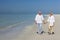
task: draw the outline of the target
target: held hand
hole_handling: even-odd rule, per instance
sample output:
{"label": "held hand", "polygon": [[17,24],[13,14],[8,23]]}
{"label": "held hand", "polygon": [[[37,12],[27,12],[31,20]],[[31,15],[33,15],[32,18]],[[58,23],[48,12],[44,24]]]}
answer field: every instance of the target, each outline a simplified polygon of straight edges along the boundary
{"label": "held hand", "polygon": [[45,25],[47,22],[44,22]]}
{"label": "held hand", "polygon": [[45,21],[44,24],[46,24]]}
{"label": "held hand", "polygon": [[46,23],[43,19],[43,23],[46,24]]}

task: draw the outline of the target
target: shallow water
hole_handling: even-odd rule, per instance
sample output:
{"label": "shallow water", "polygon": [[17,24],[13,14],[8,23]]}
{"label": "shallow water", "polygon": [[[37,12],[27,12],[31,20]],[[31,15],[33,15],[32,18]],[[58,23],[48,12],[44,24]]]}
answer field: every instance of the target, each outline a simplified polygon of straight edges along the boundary
{"label": "shallow water", "polygon": [[1,14],[0,17],[0,38],[3,37],[5,38],[5,36],[10,37],[14,36],[19,33],[21,33],[21,32],[26,26],[31,25],[34,23],[34,18],[35,16],[31,14],[26,14],[28,15],[24,14]]}

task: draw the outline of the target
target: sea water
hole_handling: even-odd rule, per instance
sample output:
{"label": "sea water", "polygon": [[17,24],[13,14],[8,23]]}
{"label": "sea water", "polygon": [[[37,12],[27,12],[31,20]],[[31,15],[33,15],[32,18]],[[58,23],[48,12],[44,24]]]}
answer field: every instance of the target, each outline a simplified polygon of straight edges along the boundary
{"label": "sea water", "polygon": [[13,31],[14,32],[15,31],[19,31],[23,30],[26,26],[32,25],[34,23],[35,13],[0,13],[0,34],[4,34],[8,32]]}

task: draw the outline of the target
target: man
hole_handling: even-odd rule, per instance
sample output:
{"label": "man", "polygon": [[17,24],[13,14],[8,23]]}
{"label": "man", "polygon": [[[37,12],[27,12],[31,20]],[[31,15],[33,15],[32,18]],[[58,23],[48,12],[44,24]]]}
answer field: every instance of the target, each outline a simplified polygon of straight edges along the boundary
{"label": "man", "polygon": [[38,29],[37,33],[42,34],[43,32],[42,28],[42,24],[44,21],[43,15],[42,14],[40,10],[39,12],[36,16],[35,18],[35,22],[37,25]]}
{"label": "man", "polygon": [[49,23],[48,33],[50,34],[54,34],[53,29],[53,28],[55,21],[55,16],[54,18],[52,11],[49,15],[47,22]]}

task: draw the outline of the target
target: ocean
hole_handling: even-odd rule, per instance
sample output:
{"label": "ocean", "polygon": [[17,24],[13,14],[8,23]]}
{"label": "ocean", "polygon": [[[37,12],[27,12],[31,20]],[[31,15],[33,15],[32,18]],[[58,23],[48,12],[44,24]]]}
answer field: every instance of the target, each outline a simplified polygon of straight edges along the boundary
{"label": "ocean", "polygon": [[12,30],[12,31],[17,30],[18,30],[22,31],[25,27],[33,24],[34,23],[35,13],[0,13],[0,34],[4,34]]}

